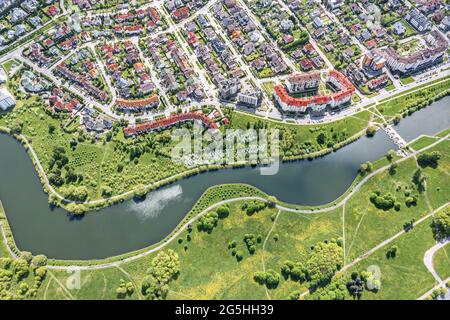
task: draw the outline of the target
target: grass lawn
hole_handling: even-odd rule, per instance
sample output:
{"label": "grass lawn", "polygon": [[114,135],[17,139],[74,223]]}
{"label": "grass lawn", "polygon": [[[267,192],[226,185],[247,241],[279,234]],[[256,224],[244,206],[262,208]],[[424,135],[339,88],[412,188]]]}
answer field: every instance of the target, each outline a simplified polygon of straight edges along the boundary
{"label": "grass lawn", "polygon": [[419,90],[405,96],[398,97],[388,101],[385,101],[377,106],[377,109],[386,116],[395,116],[395,114],[404,112],[411,108],[415,107],[419,104],[423,103],[432,99],[436,96],[447,91],[450,86],[450,80],[447,80],[440,83],[436,84],[424,89]]}
{"label": "grass lawn", "polygon": [[[373,265],[378,266],[381,272],[381,289],[376,293],[365,290],[361,299],[416,299],[429,290],[435,285],[435,280],[423,263],[423,257],[426,251],[435,244],[435,243],[429,223],[431,219],[428,220],[419,225],[412,230],[404,234],[362,261],[349,270],[348,269],[347,275],[354,271],[362,271]],[[388,259],[386,255],[387,250],[394,245],[398,247],[396,257]]]}
{"label": "grass lawn", "polygon": [[[8,251],[5,243],[3,240],[3,236],[4,235],[0,234],[1,238],[0,245],[0,257],[8,257],[10,256],[9,251]],[[2,218],[6,216],[5,215],[4,210],[2,204],[0,199],[0,222]],[[1,180],[0,182],[1,184]]]}
{"label": "grass lawn", "polygon": [[268,97],[271,98],[272,96],[275,84],[275,82],[271,81],[267,82],[262,83],[262,87]]}
{"label": "grass lawn", "polygon": [[388,86],[387,85],[385,89],[388,91],[391,91],[395,89],[396,88],[394,84],[392,83],[391,82]]}
{"label": "grass lawn", "polygon": [[407,76],[409,77],[402,77],[401,76],[400,81],[403,85],[407,85],[415,81],[413,77],[411,76]]}
{"label": "grass lawn", "polygon": [[[415,186],[411,182],[412,175],[416,169],[416,165],[414,159],[410,159],[398,165],[397,172],[393,175],[386,171],[374,177],[359,190],[347,203],[345,207],[345,219],[346,251],[347,261],[351,261],[377,245],[379,243],[390,236],[402,230],[404,224],[416,218],[416,220],[429,211],[425,201],[424,195],[415,190]],[[386,211],[377,208],[369,199],[373,191],[378,190],[384,195],[390,192],[402,206],[398,212],[393,208]],[[405,203],[407,189],[412,194],[417,195],[417,205],[408,208]]]}
{"label": "grass lawn", "polygon": [[411,143],[410,143],[407,145],[415,150],[419,150],[435,142],[436,140],[436,138],[428,136],[421,136],[416,140]]}
{"label": "grass lawn", "polygon": [[422,170],[428,178],[426,182],[428,195],[431,205],[435,209],[441,206],[449,201],[450,189],[450,144],[450,140],[446,140],[434,147],[426,151],[428,152],[437,151],[441,154],[441,159],[439,160],[439,164],[437,168],[426,167]]}
{"label": "grass lawn", "polygon": [[433,257],[433,265],[436,271],[441,278],[443,280],[447,279],[450,275],[450,244],[447,244],[442,248],[435,253]]}
{"label": "grass lawn", "polygon": [[443,137],[450,133],[450,128],[448,128],[440,132],[435,136],[439,137]]}

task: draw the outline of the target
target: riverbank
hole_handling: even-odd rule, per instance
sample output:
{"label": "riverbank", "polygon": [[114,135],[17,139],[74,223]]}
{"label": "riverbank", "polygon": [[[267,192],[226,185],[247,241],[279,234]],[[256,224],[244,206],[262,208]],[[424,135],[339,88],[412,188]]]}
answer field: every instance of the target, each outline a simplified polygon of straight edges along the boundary
{"label": "riverbank", "polygon": [[[246,200],[273,201],[277,198],[272,198],[260,190],[248,185],[240,184],[231,184],[212,187],[205,191],[189,212],[175,228],[161,241],[148,247],[121,255],[99,260],[56,260],[50,259],[49,263],[57,268],[65,265],[70,266],[76,265],[80,267],[84,266],[88,268],[100,269],[110,266],[114,266],[130,262],[160,250],[173,240],[190,225],[191,225],[202,216],[225,203],[229,203],[240,202]],[[413,158],[418,154],[432,148],[443,141],[448,139],[450,135],[446,135],[433,143],[411,154],[407,157],[398,159],[386,165],[381,166],[368,175],[359,175],[350,188],[340,198],[326,206],[312,207],[301,207],[277,201],[275,208],[288,212],[307,214],[316,214],[330,212],[341,207],[371,179],[379,174],[384,172],[390,168],[393,163],[400,164]],[[5,216],[2,224],[11,251],[18,256],[20,252],[16,246]]]}
{"label": "riverbank", "polygon": [[[353,266],[342,278],[346,281],[352,271],[361,272],[361,263],[353,264],[361,259],[362,265],[368,265],[375,261],[382,270],[382,286],[378,293],[365,292],[363,298],[379,298],[392,299],[396,296],[414,298],[434,286],[433,279],[418,265],[412,271],[416,277],[414,284],[403,286],[396,285],[400,269],[402,277],[412,277],[405,264],[415,262],[430,241],[431,229],[427,222],[431,217],[426,198],[428,198],[432,207],[437,209],[449,205],[447,176],[440,173],[448,168],[450,157],[448,153],[449,139],[447,135],[424,151],[439,151],[442,155],[437,168],[424,167],[424,173],[429,176],[427,194],[417,193],[417,204],[408,208],[404,203],[406,196],[402,193],[408,189],[416,193],[411,180],[416,164],[413,156],[397,160],[396,174],[388,172],[389,166],[385,166],[370,177],[340,206],[328,211],[319,211],[315,214],[293,210],[281,206],[267,207],[252,214],[246,213],[243,204],[256,200],[263,201],[256,196],[236,198],[227,203],[230,211],[228,216],[219,219],[212,232],[208,233],[199,229],[199,219],[226,203],[220,201],[231,186],[223,186],[221,191],[201,199],[193,216],[197,219],[182,222],[183,226],[165,242],[145,252],[137,251],[133,258],[114,261],[110,259],[105,260],[103,265],[88,266],[86,261],[76,262],[51,260],[48,269],[52,275],[43,285],[37,297],[49,299],[60,297],[61,288],[68,277],[67,270],[81,267],[82,290],[70,291],[73,298],[88,299],[102,294],[104,298],[117,298],[115,291],[122,277],[136,284],[135,292],[140,290],[140,286],[153,259],[158,252],[173,250],[180,259],[180,273],[170,286],[168,299],[203,299],[258,298],[287,299],[291,294],[308,293],[308,283],[281,277],[277,287],[269,290],[267,297],[265,288],[253,280],[253,275],[264,268],[278,273],[285,260],[304,261],[308,258],[311,248],[320,242],[336,239],[342,244],[345,265]],[[386,210],[378,209],[366,200],[375,189],[394,195],[401,204],[400,210]],[[250,253],[241,238],[248,233],[266,239],[264,247],[262,242],[256,244],[256,253]],[[397,244],[399,248],[396,259],[387,259],[385,253],[391,244]],[[237,243],[236,250],[243,255],[239,262],[228,247],[233,240]],[[404,224],[416,219],[416,226],[408,232],[404,232]],[[417,254],[411,255],[408,250],[421,244]],[[254,192],[254,187],[240,186],[248,194]],[[137,299],[141,297],[136,293],[127,298]],[[211,203],[216,203],[214,207],[207,207]],[[400,184],[403,190],[396,190]],[[344,292],[345,298],[352,298]]]}
{"label": "riverbank", "polygon": [[[37,142],[36,127],[15,136],[24,145],[32,160],[40,177],[42,185],[49,198],[49,203],[63,208],[73,214],[81,214],[94,211],[124,202],[129,199],[157,190],[164,186],[201,173],[232,168],[242,168],[245,164],[201,166],[193,169],[174,167],[168,171],[155,168],[148,173],[143,175],[137,172],[147,171],[145,167],[126,162],[124,172],[118,172],[112,169],[115,163],[119,166],[125,157],[120,158],[109,150],[114,149],[127,142],[118,137],[115,145],[95,146],[82,146],[86,151],[70,151],[76,158],[81,157],[81,161],[87,164],[79,168],[86,177],[80,182],[76,188],[86,188],[87,198],[82,200],[68,199],[62,192],[62,188],[50,185],[45,163],[49,160],[51,150],[50,145],[42,137],[48,134],[44,128],[38,130],[41,141]],[[269,126],[293,131],[295,145],[286,153],[282,154],[282,161],[286,162],[317,159],[340,149],[363,137],[373,118],[373,114],[366,110],[361,111],[345,119],[328,124],[303,126],[273,122],[269,120],[248,115],[253,118],[255,122],[260,122]],[[316,134],[323,132],[329,136],[346,132],[353,135],[330,146],[321,147],[320,150],[304,153],[307,142],[317,139]],[[245,129],[249,124],[245,117],[239,116],[232,128]],[[157,155],[154,159],[150,155],[151,163],[161,163],[166,167],[172,167],[164,156]],[[103,194],[108,188],[112,191],[112,195]],[[64,136],[60,138],[67,141],[72,136]],[[92,153],[97,158],[93,160],[83,158],[90,158]],[[10,129],[3,127],[3,131],[10,133]],[[122,180],[119,186],[109,187],[118,184],[117,180]],[[441,87],[441,83],[437,83],[437,88]],[[160,152],[164,154],[170,151],[168,150]],[[423,90],[431,90],[432,86]],[[32,119],[24,118],[27,122]],[[445,94],[440,91],[439,96]],[[388,119],[388,123],[395,119]],[[449,94],[447,89],[445,95]],[[164,177],[158,179],[159,175]],[[376,106],[380,110],[380,105]],[[55,143],[59,138],[55,138]],[[131,184],[135,188],[130,188]]]}

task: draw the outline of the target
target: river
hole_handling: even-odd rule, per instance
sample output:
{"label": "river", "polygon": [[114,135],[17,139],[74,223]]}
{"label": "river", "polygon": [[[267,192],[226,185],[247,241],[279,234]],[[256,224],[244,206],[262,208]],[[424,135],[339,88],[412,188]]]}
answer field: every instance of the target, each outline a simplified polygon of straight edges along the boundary
{"label": "river", "polygon": [[[333,153],[312,161],[298,161],[281,164],[278,174],[271,176],[261,176],[258,168],[227,169],[200,174],[169,185],[148,194],[146,200],[139,202],[131,200],[79,217],[74,217],[61,208],[50,208],[46,194],[42,191],[42,187],[31,160],[21,145],[10,137],[0,134],[0,196],[19,249],[60,259],[99,259],[121,254],[146,247],[160,241],[171,232],[187,213],[200,196],[208,187],[225,183],[245,183],[255,186],[285,202],[306,205],[318,205],[331,202],[345,192],[357,175],[357,170],[362,162],[375,160],[385,155],[388,149],[396,149],[382,130],[372,138],[365,137]],[[404,119],[398,126],[399,133],[408,141],[421,134],[434,134],[450,126],[449,96]]]}

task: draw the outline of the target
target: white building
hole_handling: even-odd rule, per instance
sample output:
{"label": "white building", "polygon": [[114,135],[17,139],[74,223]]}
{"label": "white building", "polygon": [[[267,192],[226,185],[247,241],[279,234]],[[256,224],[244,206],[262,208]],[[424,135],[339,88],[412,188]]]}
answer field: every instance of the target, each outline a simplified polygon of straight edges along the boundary
{"label": "white building", "polygon": [[237,97],[238,98],[238,102],[241,103],[249,105],[255,107],[257,107],[260,101],[262,94],[262,93],[259,89],[255,89],[253,90],[249,90],[242,92],[239,93]]}
{"label": "white building", "polygon": [[5,111],[15,106],[15,101],[13,97],[6,89],[2,88],[0,88],[0,110]]}
{"label": "white building", "polygon": [[406,21],[410,23],[417,31],[422,32],[426,31],[431,29],[431,23],[418,9],[414,8],[410,12],[409,11],[405,17]]}
{"label": "white building", "polygon": [[327,0],[326,4],[327,4],[328,7],[332,10],[334,10],[341,7],[344,3],[344,1],[342,0]]}
{"label": "white building", "polygon": [[320,72],[313,72],[309,73],[296,73],[288,77],[286,81],[286,87],[290,93],[297,93],[301,92],[308,91],[318,88],[321,78]]}

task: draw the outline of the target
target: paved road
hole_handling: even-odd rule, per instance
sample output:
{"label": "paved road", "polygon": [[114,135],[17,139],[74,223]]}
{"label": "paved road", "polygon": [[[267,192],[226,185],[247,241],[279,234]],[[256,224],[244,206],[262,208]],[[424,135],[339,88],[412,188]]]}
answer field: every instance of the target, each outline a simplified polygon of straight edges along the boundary
{"label": "paved road", "polygon": [[[435,253],[442,248],[450,243],[450,237],[440,241],[428,250],[426,251],[424,256],[423,261],[428,270],[433,276],[437,282],[437,284],[432,290],[418,299],[423,299],[427,297],[435,290],[439,288],[446,287],[446,283],[448,282],[450,278],[442,280],[439,275],[436,271],[433,264],[433,258]],[[450,290],[447,290],[445,296],[437,299],[439,300],[450,300]]]}

